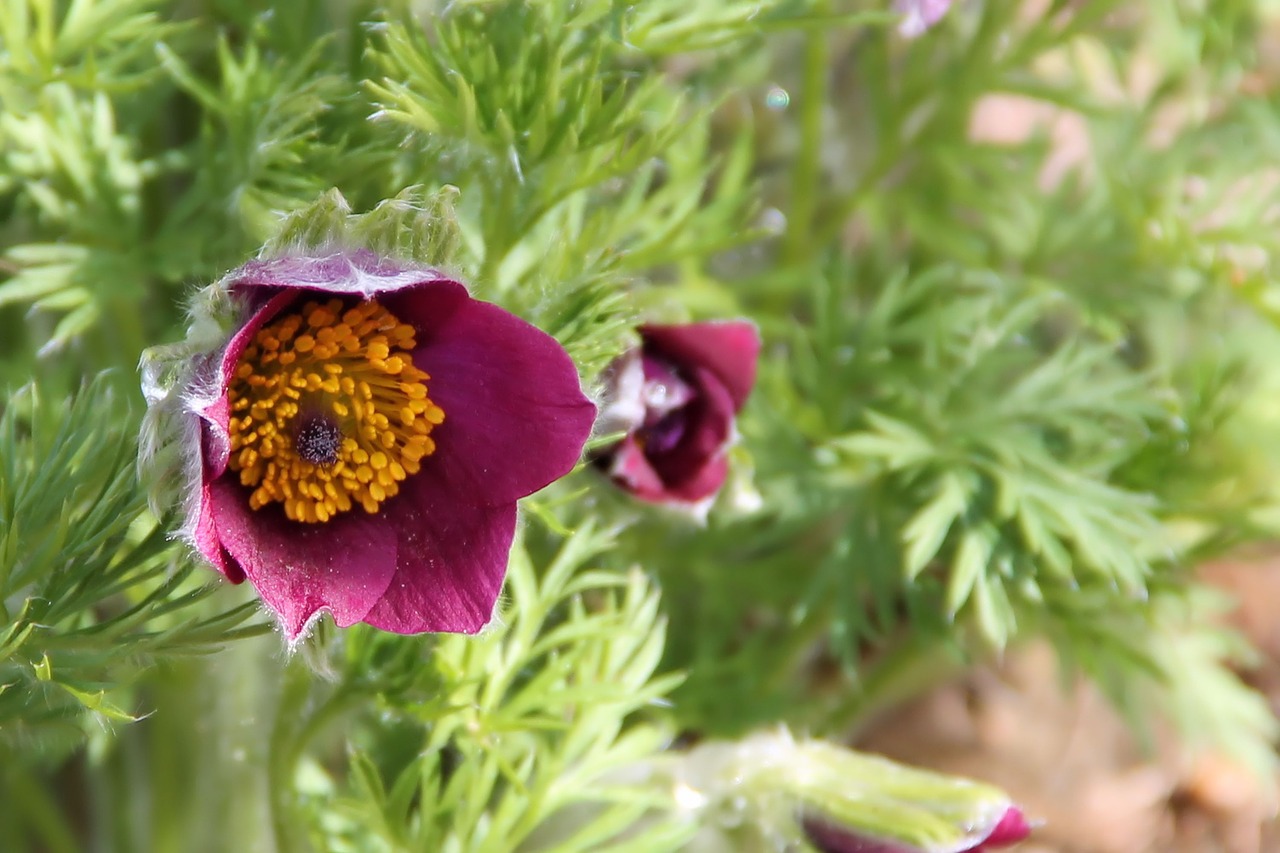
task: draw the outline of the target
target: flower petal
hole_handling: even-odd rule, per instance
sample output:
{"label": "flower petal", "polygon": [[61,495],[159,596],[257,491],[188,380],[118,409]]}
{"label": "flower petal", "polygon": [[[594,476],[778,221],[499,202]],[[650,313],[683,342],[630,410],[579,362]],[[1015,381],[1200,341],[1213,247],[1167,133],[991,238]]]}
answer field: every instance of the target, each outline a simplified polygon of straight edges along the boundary
{"label": "flower petal", "polygon": [[727,478],[729,465],[726,456],[722,453],[709,459],[692,475],[667,489],[665,500],[691,504],[699,504],[712,498],[717,494]]}
{"label": "flower petal", "polygon": [[666,487],[661,478],[653,468],[645,454],[644,448],[639,444],[634,435],[628,435],[612,452],[608,460],[608,473],[628,491],[644,500],[659,502],[667,499],[668,493]]}
{"label": "flower petal", "polygon": [[761,345],[758,331],[754,325],[745,321],[723,321],[673,325],[647,325],[639,328],[646,352],[656,353],[676,365],[684,367],[700,366],[712,372],[728,392],[733,402],[733,412],[741,410],[755,381],[756,365]]}
{"label": "flower petal", "polygon": [[914,38],[921,35],[939,21],[951,7],[953,0],[895,0],[893,8],[903,16],[899,26],[900,34],[908,38]]}
{"label": "flower petal", "polygon": [[221,476],[226,470],[230,456],[229,409],[227,391],[241,356],[253,337],[262,326],[299,298],[301,291],[287,290],[273,295],[255,310],[246,322],[234,334],[223,351],[216,374],[212,379],[211,387],[194,389],[192,395],[192,408],[202,420],[202,448],[206,480]]}
{"label": "flower petal", "polygon": [[650,453],[650,463],[666,485],[669,496],[684,501],[697,501],[713,495],[724,481],[727,470],[724,460],[724,454],[733,436],[734,402],[725,386],[708,370],[699,367],[688,371],[699,393],[683,410],[687,429],[678,444],[666,453]]}
{"label": "flower petal", "polygon": [[199,552],[225,576],[233,583],[239,584],[246,579],[244,571],[227,553],[223,547],[219,538],[213,512],[213,499],[211,481],[206,480],[200,485],[199,500],[194,528],[191,532],[191,539]]}
{"label": "flower petal", "polygon": [[574,363],[554,338],[495,305],[471,299],[462,286],[452,281],[430,282],[384,299],[389,310],[419,330],[418,349],[413,353],[414,363],[429,374],[429,396],[445,411],[445,422],[432,430],[437,452],[423,460],[423,470],[432,469],[449,487],[453,503],[498,507],[529,495],[573,469],[594,423],[596,408],[583,394]]}
{"label": "flower petal", "polygon": [[246,489],[225,476],[211,483],[210,505],[219,543],[252,583],[265,603],[276,613],[288,640],[297,640],[320,610],[329,610],[341,628],[363,620],[385,592],[396,570],[397,546],[395,531],[381,517],[358,511],[343,514],[320,526],[288,521],[277,506],[255,511],[249,508]]}
{"label": "flower petal", "polygon": [[656,442],[642,443],[643,430],[629,435],[608,453],[607,471],[624,488],[642,500],[660,503],[698,504],[715,496],[727,477],[728,464],[725,454],[733,436],[734,404],[727,390],[710,371],[695,367],[687,372],[698,390],[696,396],[677,414],[684,420],[684,432],[672,448],[659,450]]}
{"label": "flower petal", "polygon": [[517,510],[514,502],[494,507],[457,503],[437,470],[425,469],[405,482],[403,493],[387,503],[382,521],[397,532],[399,541],[397,569],[382,599],[363,619],[377,628],[404,634],[427,632],[476,633],[490,621],[504,578],[515,529]]}
{"label": "flower petal", "polygon": [[646,418],[646,405],[644,397],[645,379],[640,348],[635,348],[623,355],[607,368],[602,378],[604,384],[610,391],[597,419],[596,426],[598,434],[631,433],[643,425]]}

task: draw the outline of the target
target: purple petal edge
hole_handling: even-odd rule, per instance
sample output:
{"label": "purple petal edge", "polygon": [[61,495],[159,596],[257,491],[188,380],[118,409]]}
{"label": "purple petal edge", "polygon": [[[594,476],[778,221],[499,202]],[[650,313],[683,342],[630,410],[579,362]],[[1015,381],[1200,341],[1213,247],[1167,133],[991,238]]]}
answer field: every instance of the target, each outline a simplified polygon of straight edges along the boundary
{"label": "purple petal edge", "polygon": [[289,521],[279,507],[271,506],[255,511],[248,506],[246,489],[226,477],[212,483],[212,514],[221,546],[256,588],[264,603],[275,613],[288,640],[295,641],[322,610],[330,611],[340,628],[363,620],[384,594],[395,572],[397,553],[396,533],[378,518],[357,510],[342,514],[323,525],[307,525]]}
{"label": "purple petal edge", "polygon": [[387,508],[387,521],[397,529],[399,544],[397,568],[386,592],[363,620],[377,628],[403,634],[428,632],[477,633],[490,621],[504,580],[516,523],[517,509],[514,502],[497,507],[456,505],[425,470],[405,484],[413,499],[392,499]]}
{"label": "purple petal edge", "polygon": [[761,342],[756,326],[748,321],[734,320],[672,325],[646,325],[639,328],[645,351],[654,353],[681,367],[703,367],[716,376],[732,398],[734,411],[741,411],[754,385]]}
{"label": "purple petal edge", "polygon": [[445,411],[445,421],[433,433],[438,449],[428,461],[458,503],[493,506],[511,503],[538,490],[572,470],[595,421],[596,407],[583,393],[574,363],[554,338],[495,305],[471,299],[461,293],[430,287],[399,294],[387,301],[389,309],[405,319],[420,316],[444,316],[449,319],[423,331],[413,356],[415,364],[432,376],[428,383],[430,397]]}

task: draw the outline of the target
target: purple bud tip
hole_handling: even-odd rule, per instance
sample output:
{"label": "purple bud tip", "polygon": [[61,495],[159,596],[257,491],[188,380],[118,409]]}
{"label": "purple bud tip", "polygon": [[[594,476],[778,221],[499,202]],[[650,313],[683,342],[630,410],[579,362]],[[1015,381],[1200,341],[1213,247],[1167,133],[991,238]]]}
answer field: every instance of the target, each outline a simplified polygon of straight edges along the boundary
{"label": "purple bud tip", "polygon": [[1031,826],[1022,811],[1017,806],[1010,806],[984,842],[984,846],[998,847],[1014,844],[1028,837],[1031,831]]}
{"label": "purple bud tip", "polygon": [[[801,819],[801,825],[807,841],[818,853],[920,853],[914,847],[898,842],[861,835],[849,829],[835,825],[823,819],[808,815]],[[971,847],[966,848],[958,853],[978,853],[1015,844],[1030,836],[1031,827],[1022,811],[1015,806],[1010,806],[987,835]]]}

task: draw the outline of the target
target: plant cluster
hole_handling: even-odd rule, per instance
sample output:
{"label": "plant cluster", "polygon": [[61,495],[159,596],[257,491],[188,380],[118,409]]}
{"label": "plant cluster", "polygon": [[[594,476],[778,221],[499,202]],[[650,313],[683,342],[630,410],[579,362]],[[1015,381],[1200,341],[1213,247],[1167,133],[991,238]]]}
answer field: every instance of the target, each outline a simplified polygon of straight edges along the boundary
{"label": "plant cluster", "polygon": [[[957,790],[925,774],[868,788],[892,805],[872,816],[845,793],[806,790],[785,767],[840,768],[861,784],[884,771],[801,738],[746,736],[771,725],[838,742],[879,711],[1015,644],[1047,637],[1067,674],[1093,678],[1142,731],[1157,716],[1271,779],[1277,724],[1264,700],[1233,674],[1251,652],[1220,620],[1226,605],[1196,577],[1203,561],[1278,534],[1280,295],[1273,280],[1280,87],[1263,51],[1266,2],[958,2],[928,31],[888,0],[340,0],[259,4],[237,0],[0,0],[0,740],[0,847],[7,849],[233,850],[522,851],[833,848],[859,830],[938,851],[975,843],[973,815],[993,834],[1009,805],[984,785]],[[661,351],[678,368],[690,357],[659,330],[724,319],[755,324],[761,350],[750,399],[738,399],[743,365],[710,372],[680,392],[724,397],[707,424],[711,487],[679,485],[662,453],[661,404],[595,430],[572,474],[524,498],[495,619],[480,635],[391,634],[323,621],[290,653],[252,590],[223,582],[174,534],[188,509],[182,476],[208,463],[198,446],[148,421],[146,483],[134,467],[145,410],[135,365],[141,365],[153,413],[245,316],[227,290],[199,289],[238,268],[323,244],[340,230],[347,244],[430,269],[555,340],[588,398],[606,413],[627,359]],[[1006,109],[1030,120],[1024,134],[995,117]],[[629,479],[621,464],[653,465],[647,480]]]}

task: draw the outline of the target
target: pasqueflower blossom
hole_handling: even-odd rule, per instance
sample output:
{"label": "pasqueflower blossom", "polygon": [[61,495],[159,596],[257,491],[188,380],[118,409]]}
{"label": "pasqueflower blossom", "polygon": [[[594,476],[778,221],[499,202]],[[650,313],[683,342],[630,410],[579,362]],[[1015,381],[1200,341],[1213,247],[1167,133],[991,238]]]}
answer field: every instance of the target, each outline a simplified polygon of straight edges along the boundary
{"label": "pasqueflower blossom", "polygon": [[341,627],[361,621],[395,633],[476,632],[489,621],[502,584],[516,523],[516,502],[568,472],[577,461],[594,420],[595,407],[583,394],[574,364],[555,339],[495,305],[473,299],[462,284],[436,271],[381,257],[368,250],[334,250],[251,261],[213,286],[231,326],[206,349],[187,347],[171,393],[150,392],[152,410],[168,410],[181,425],[172,431],[186,458],[185,539],[233,583],[249,579],[293,643],[323,610]]}
{"label": "pasqueflower blossom", "polygon": [[920,36],[940,20],[950,10],[953,0],[895,0],[894,9],[903,15],[898,31],[904,36],[911,38]]}
{"label": "pasqueflower blossom", "polygon": [[672,325],[645,325],[638,329],[642,344],[611,365],[607,405],[601,415],[601,431],[624,432],[626,437],[597,457],[596,462],[621,487],[641,500],[704,510],[725,481],[728,469],[726,453],[736,436],[735,416],[742,408],[754,384],[760,341],[755,326],[743,320]]}
{"label": "pasqueflower blossom", "polygon": [[[923,853],[917,848],[896,842],[870,838],[817,819],[807,819],[802,822],[807,841],[821,853]],[[1022,811],[1011,804],[993,825],[980,829],[974,843],[959,849],[950,848],[956,853],[982,853],[1016,844],[1029,836],[1031,827]]]}

